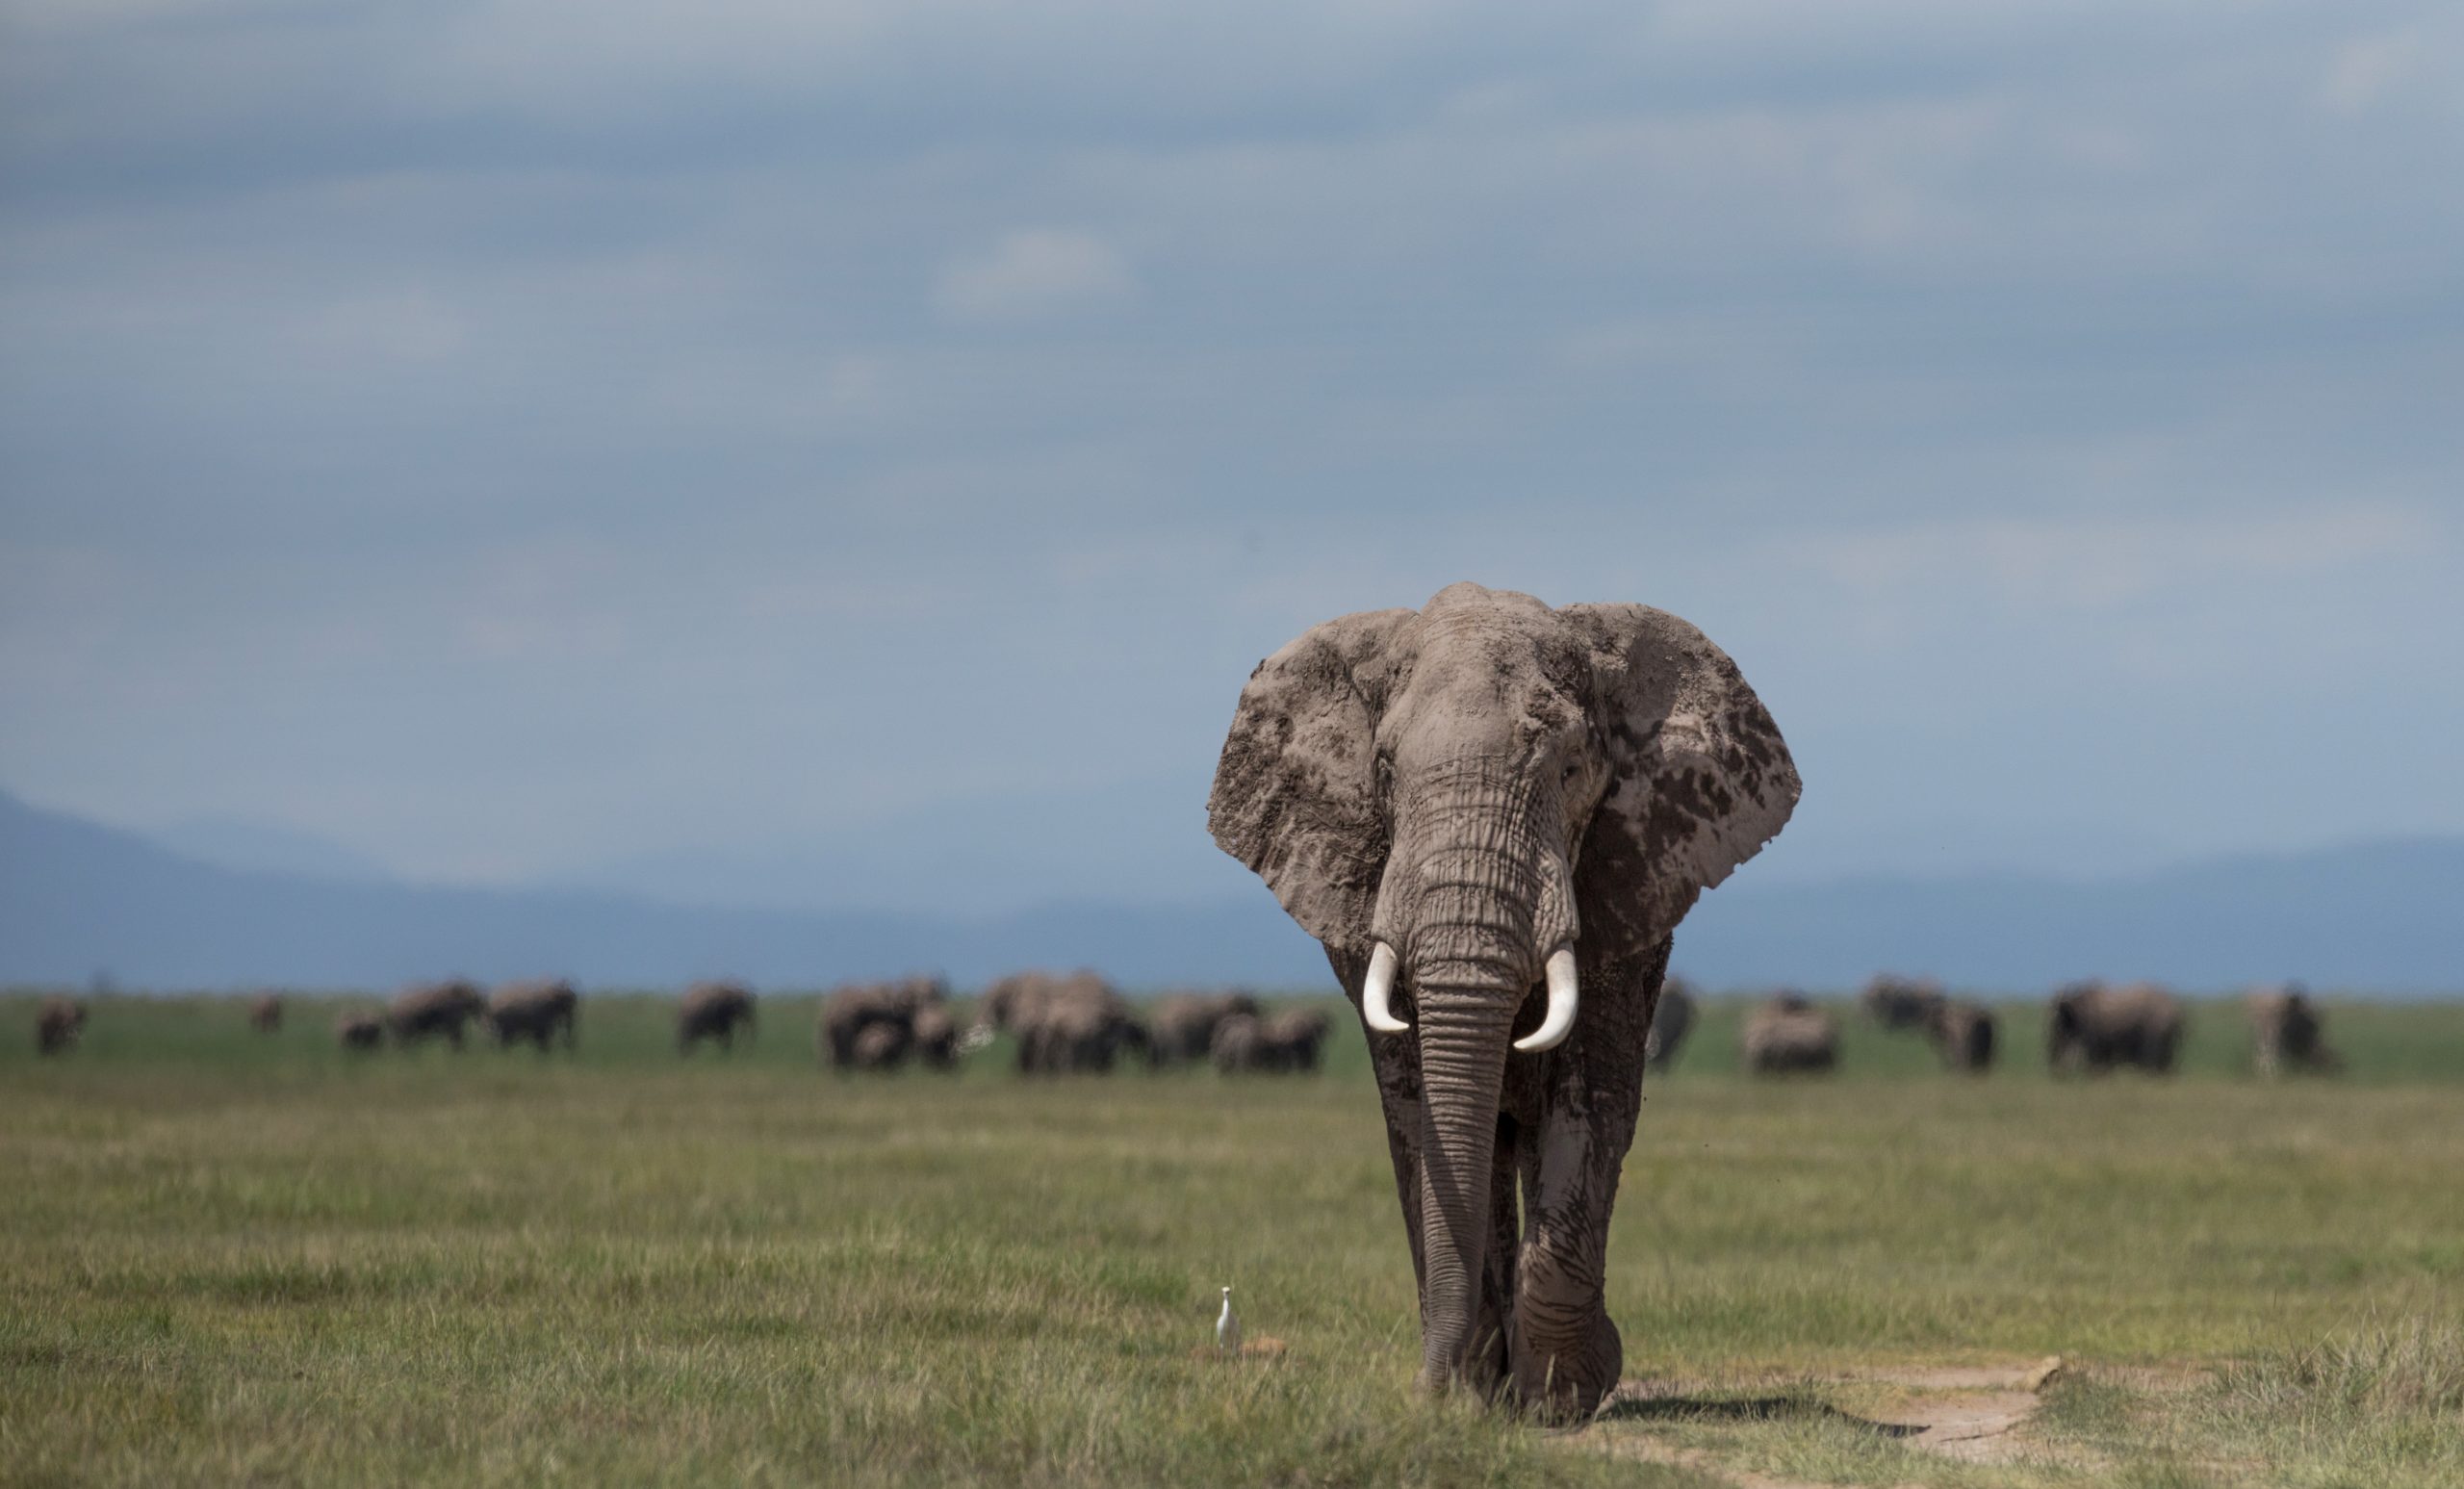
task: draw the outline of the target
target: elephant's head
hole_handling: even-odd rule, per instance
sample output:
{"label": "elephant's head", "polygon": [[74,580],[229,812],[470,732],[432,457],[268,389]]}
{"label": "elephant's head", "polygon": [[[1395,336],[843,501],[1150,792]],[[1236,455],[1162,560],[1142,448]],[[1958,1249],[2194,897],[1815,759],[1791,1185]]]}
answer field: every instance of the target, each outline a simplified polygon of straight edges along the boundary
{"label": "elephant's head", "polygon": [[[1631,603],[1552,607],[1528,596],[1463,583],[1443,590],[1423,608],[1356,613],[1316,627],[1260,664],[1244,689],[1214,782],[1209,821],[1218,844],[1260,874],[1294,918],[1342,963],[1366,963],[1360,1010],[1375,1040],[1416,1029],[1424,1099],[1424,1385],[1445,1387],[1472,1348],[1472,1283],[1480,1270],[1495,1124],[1508,1046],[1534,1058],[1566,1039],[1581,1018],[1581,968],[1655,949],[1697,899],[1781,830],[1798,798],[1799,781],[1778,729],[1730,659],[1695,629],[1668,613]],[[1545,986],[1536,1019],[1522,1014]]]}

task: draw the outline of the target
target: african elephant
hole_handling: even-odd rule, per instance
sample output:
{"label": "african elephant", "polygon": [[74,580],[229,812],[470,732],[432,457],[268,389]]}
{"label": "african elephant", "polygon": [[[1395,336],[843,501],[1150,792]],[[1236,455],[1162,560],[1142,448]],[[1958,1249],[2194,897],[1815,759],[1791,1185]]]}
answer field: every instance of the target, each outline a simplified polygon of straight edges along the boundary
{"label": "african elephant", "polygon": [[1210,1059],[1219,1073],[1261,1070],[1266,1067],[1267,1051],[1262,1019],[1252,1014],[1237,1014],[1218,1021],[1210,1044]]}
{"label": "african elephant", "polygon": [[1552,607],[1528,596],[1463,583],[1444,589],[1423,607],[1350,614],[1309,630],[1259,664],[1242,692],[1213,783],[1208,813],[1215,842],[1259,874],[1298,924],[1320,941],[1368,1033],[1422,1310],[1421,1388],[1503,1395],[1554,1418],[1589,1414],[1619,1380],[1623,1343],[1604,1305],[1604,1252],[1621,1164],[1634,1134],[1647,1039],[1676,927],[1694,900],[1776,835],[1796,803],[1800,783],[1776,726],[1728,657],[1688,624],[1633,603]]}
{"label": "african elephant", "polygon": [[739,982],[706,981],[691,985],[679,1004],[677,1040],[680,1053],[687,1053],[703,1039],[715,1039],[723,1051],[732,1052],[735,1031],[740,1025],[750,1032],[757,1027],[756,993]]}
{"label": "african elephant", "polygon": [[1931,978],[1912,979],[1886,973],[1874,976],[1860,993],[1859,1003],[1866,1014],[1885,1027],[1893,1030],[1927,1027],[1946,999],[1941,984]]}
{"label": "african elephant", "polygon": [[1969,1000],[1944,998],[1934,1006],[1927,1018],[1926,1031],[1947,1069],[1982,1075],[1990,1068],[1993,1060],[1998,1024],[1990,1009]]}
{"label": "african elephant", "polygon": [[2054,1070],[2105,1070],[2118,1065],[2134,1065],[2159,1074],[2172,1070],[2182,1034],[2184,1014],[2178,999],[2152,984],[2141,983],[2115,988],[2092,980],[2065,986],[2052,999],[2048,1031],[2048,1059]]}
{"label": "african elephant", "polygon": [[1016,1068],[1022,1073],[1057,1073],[1068,1071],[1109,1071],[1123,1051],[1143,1053],[1150,1048],[1146,1030],[1117,992],[1095,972],[1083,970],[1064,976],[1035,971],[1012,975],[989,986],[979,1003],[976,1031],[983,1038],[996,1031],[1011,1033],[1017,1040]]}
{"label": "african elephant", "polygon": [[944,1071],[955,1069],[960,1053],[961,1030],[946,1004],[936,1002],[919,1007],[911,1020],[910,1030],[915,1057],[929,1068]]}
{"label": "african elephant", "polygon": [[1646,1039],[1645,1060],[1648,1069],[1665,1070],[1673,1065],[1692,1026],[1696,1013],[1696,1000],[1689,987],[1682,979],[1670,975],[1664,981]]}
{"label": "african elephant", "polygon": [[916,1020],[928,1010],[937,1010],[946,1018],[947,985],[937,978],[913,976],[896,982],[844,986],[833,991],[825,1001],[817,1033],[820,1053],[837,1069],[886,1069],[902,1063],[915,1047]]}
{"label": "african elephant", "polygon": [[1219,1023],[1209,1053],[1216,1069],[1223,1073],[1251,1072],[1273,1073],[1315,1072],[1321,1065],[1322,1044],[1332,1026],[1325,1014],[1313,1009],[1291,1010],[1263,1018],[1247,1014],[1234,1014]]}
{"label": "african elephant", "polygon": [[578,992],[570,982],[560,979],[543,978],[512,982],[497,989],[489,1000],[483,1022],[502,1049],[524,1040],[531,1042],[544,1055],[559,1035],[568,1053],[577,1045]]}
{"label": "african elephant", "polygon": [[878,1071],[893,1069],[903,1063],[909,1051],[911,1039],[905,1024],[889,1022],[874,1022],[863,1025],[853,1038],[844,1068]]}
{"label": "african elephant", "polygon": [[1819,1072],[1833,1069],[1837,1063],[1839,1035],[1836,1018],[1797,992],[1781,992],[1749,1015],[1743,1033],[1743,1056],[1748,1072],[1763,1075]]}
{"label": "african elephant", "polygon": [[1102,998],[1063,998],[1046,1006],[1040,1020],[1021,1037],[1022,1068],[1040,1073],[1109,1072],[1124,1053],[1144,1054],[1148,1043],[1145,1030],[1124,1002],[1108,990]]}
{"label": "african elephant", "polygon": [[1210,1059],[1218,1027],[1236,1014],[1257,1018],[1261,1013],[1257,998],[1244,990],[1214,993],[1176,993],[1160,998],[1148,1008],[1145,1021],[1148,1032],[1150,1062],[1159,1066],[1179,1063],[1192,1063]]}
{"label": "african elephant", "polygon": [[267,991],[252,998],[248,1004],[247,1016],[250,1029],[261,1034],[275,1034],[281,1029],[285,1012],[284,1001],[278,992]]}
{"label": "african elephant", "polygon": [[1041,1021],[1049,1005],[1070,997],[1105,998],[1110,990],[1097,974],[1084,970],[1064,976],[1036,971],[1013,974],[989,984],[978,1000],[972,1036],[979,1040],[1005,1032],[1023,1041],[1027,1031]]}
{"label": "african elephant", "polygon": [[486,1016],[487,1004],[475,985],[459,979],[437,983],[415,985],[398,993],[387,1011],[387,1027],[397,1042],[408,1045],[441,1034],[455,1050],[463,1048],[467,1022]]}
{"label": "african elephant", "polygon": [[1264,1033],[1269,1049],[1276,1052],[1284,1069],[1314,1074],[1322,1065],[1323,1042],[1331,1032],[1331,1021],[1326,1014],[1317,1008],[1287,1010],[1265,1020]]}
{"label": "african elephant", "polygon": [[38,1053],[47,1056],[63,1053],[78,1042],[88,1018],[87,1009],[82,1002],[63,995],[54,995],[45,998],[38,1008],[36,1021],[36,1045]]}
{"label": "african elephant", "polygon": [[2341,1057],[2323,1041],[2323,1014],[2300,983],[2294,983],[2278,987],[2255,989],[2246,995],[2245,1006],[2253,1033],[2253,1069],[2263,1077],[2284,1073],[2331,1074],[2343,1068]]}
{"label": "african elephant", "polygon": [[384,1017],[375,1012],[350,1011],[338,1014],[334,1028],[337,1044],[346,1051],[372,1051],[381,1045],[386,1026]]}

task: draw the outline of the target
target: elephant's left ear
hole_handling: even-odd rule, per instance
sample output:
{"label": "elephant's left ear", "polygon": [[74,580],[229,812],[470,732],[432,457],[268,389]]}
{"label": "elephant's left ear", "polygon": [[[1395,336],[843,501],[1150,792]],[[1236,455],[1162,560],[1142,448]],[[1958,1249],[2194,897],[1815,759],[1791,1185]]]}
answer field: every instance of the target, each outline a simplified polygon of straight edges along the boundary
{"label": "elephant's left ear", "polygon": [[1800,796],[1801,782],[1778,728],[1730,657],[1692,626],[1666,612],[1636,604],[1567,605],[1560,612],[1593,652],[1593,714],[1604,744],[1611,781],[1581,847],[1580,911],[1584,941],[1616,954],[1633,954],[1668,936],[1705,889],[1718,885],[1781,831]]}

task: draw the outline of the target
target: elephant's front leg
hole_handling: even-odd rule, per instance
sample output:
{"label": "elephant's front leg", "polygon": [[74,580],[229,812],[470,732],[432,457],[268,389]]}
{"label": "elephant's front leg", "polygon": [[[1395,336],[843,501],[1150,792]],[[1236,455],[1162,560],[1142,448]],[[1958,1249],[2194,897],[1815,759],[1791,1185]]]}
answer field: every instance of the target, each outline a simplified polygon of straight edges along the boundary
{"label": "elephant's front leg", "polygon": [[1594,1019],[1559,1051],[1546,1089],[1545,1115],[1521,1146],[1526,1217],[1513,1317],[1512,1366],[1516,1395],[1528,1407],[1555,1420],[1586,1419],[1617,1385],[1623,1369],[1622,1339],[1604,1305],[1605,1248],[1623,1161],[1631,1143],[1639,1112],[1644,1042],[1666,964],[1665,943],[1652,955],[1585,971],[1585,984],[1604,994],[1584,1010]]}

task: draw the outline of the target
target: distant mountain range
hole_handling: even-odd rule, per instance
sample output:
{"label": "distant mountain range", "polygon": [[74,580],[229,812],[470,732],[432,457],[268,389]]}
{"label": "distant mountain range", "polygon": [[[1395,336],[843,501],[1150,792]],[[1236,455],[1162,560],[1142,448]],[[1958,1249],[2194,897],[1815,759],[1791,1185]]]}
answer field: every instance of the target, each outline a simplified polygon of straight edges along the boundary
{"label": "distant mountain range", "polygon": [[[410,886],[359,875],[243,868],[210,863],[137,834],[0,797],[0,984],[83,984],[99,974],[131,988],[376,988],[450,971],[489,979],[554,969],[596,987],[657,988],[722,973],[783,988],[935,968],[965,987],[1024,965],[1095,966],[1131,988],[1204,982],[1302,987],[1328,979],[1322,957],[1263,890],[1201,905],[1057,904],[989,918],[685,904],[590,890],[495,890]],[[2085,882],[2015,875],[1855,879],[1817,884],[1758,886],[1751,871],[1705,899],[1679,933],[1678,967],[1714,989],[1789,983],[1816,988],[1848,988],[1881,967],[1931,972],[1964,987],[2021,991],[2078,975],[2149,976],[2199,990],[2293,976],[2328,988],[2414,994],[2464,989],[2464,937],[2454,929],[2464,898],[2464,840],[2421,838],[2278,856],[2220,859],[2130,878]]]}

